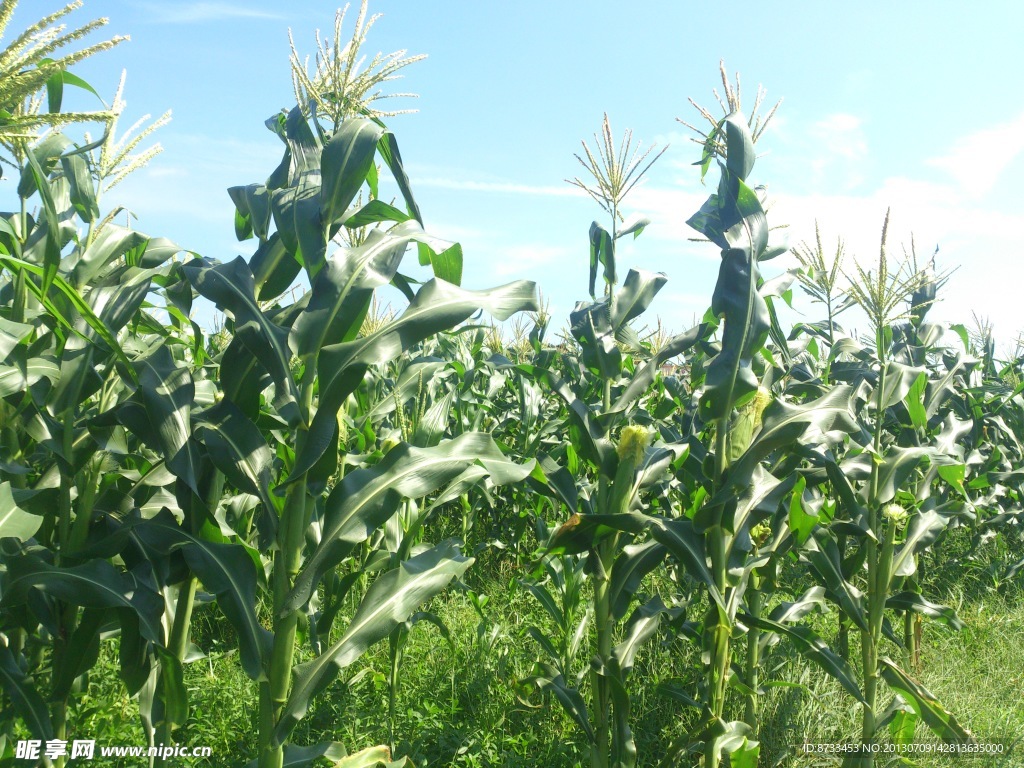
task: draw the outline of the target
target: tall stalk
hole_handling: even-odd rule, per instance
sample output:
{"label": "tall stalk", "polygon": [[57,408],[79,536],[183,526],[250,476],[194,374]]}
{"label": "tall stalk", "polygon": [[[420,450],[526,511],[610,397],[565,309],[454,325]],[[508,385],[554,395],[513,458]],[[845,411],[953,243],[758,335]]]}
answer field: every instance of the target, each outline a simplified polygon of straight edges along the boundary
{"label": "tall stalk", "polygon": [[[879,679],[878,650],[882,637],[882,627],[889,584],[888,580],[892,562],[893,526],[887,525],[882,536],[882,547],[879,551],[878,540],[873,536],[868,536],[865,542],[868,591],[867,596],[868,628],[861,631],[862,668],[865,702],[863,709],[861,741],[866,747],[873,743],[876,729],[877,688]],[[886,379],[886,347],[881,326],[875,328],[876,353],[879,364],[878,385],[875,392],[873,443],[873,456],[882,456],[882,441],[884,430],[884,395]],[[869,531],[882,533],[882,514],[878,498],[880,463],[873,460],[869,482],[867,503]],[[867,758],[869,767],[873,759],[868,751]]]}
{"label": "tall stalk", "polygon": [[[306,529],[309,524],[314,500],[307,491],[306,474],[302,473],[289,488],[278,528],[277,548],[273,555],[272,600],[274,612],[273,641],[267,681],[261,684],[259,768],[281,768],[284,760],[284,744],[273,742],[272,735],[280,720],[290,691],[300,609],[287,610],[286,601],[300,567]],[[308,414],[312,408],[314,381],[311,371],[301,389],[301,400],[303,412]],[[296,454],[301,453],[308,436],[308,429],[301,424],[296,435]]]}
{"label": "tall stalk", "polygon": [[[654,150],[653,145],[642,152],[632,146],[632,132],[627,130],[616,148],[607,113],[593,150],[583,142],[584,155],[575,157],[593,178],[588,183],[576,178],[568,182],[586,191],[609,216],[610,226],[606,229],[595,221],[590,228],[590,295],[595,299],[598,270],[603,266],[604,289],[602,300],[574,312],[574,334],[584,350],[584,359],[593,359],[601,373],[601,402],[593,415],[601,425],[601,439],[609,444],[612,436],[613,386],[622,373],[622,361],[617,339],[627,321],[617,310],[618,282],[616,251],[619,238],[628,233],[638,234],[647,223],[643,220],[620,231],[622,202],[667,147],[647,159]],[[628,723],[629,709],[612,705],[615,629],[620,617],[615,617],[610,599],[611,579],[627,537],[617,531],[593,543],[588,560],[593,588],[593,605],[598,665],[591,671],[593,734],[591,749],[591,768],[636,765],[636,755]],[[603,516],[627,513],[635,492],[633,480],[650,436],[642,428],[626,427],[619,441],[617,466],[612,476],[602,462],[597,462],[597,492],[593,512]],[[624,686],[626,671],[620,669],[618,685]]]}

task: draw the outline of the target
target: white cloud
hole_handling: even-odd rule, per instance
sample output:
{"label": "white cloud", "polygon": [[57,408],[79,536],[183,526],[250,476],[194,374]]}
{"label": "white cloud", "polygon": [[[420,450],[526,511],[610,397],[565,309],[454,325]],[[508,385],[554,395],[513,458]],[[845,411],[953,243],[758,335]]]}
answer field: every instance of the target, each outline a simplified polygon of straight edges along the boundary
{"label": "white cloud", "polygon": [[189,174],[184,168],[178,167],[154,167],[149,170],[148,174],[150,178],[180,178],[185,177]]}
{"label": "white cloud", "polygon": [[569,264],[579,254],[569,248],[536,244],[526,244],[524,245],[487,250],[490,271],[499,278],[531,278],[551,271],[553,267]]}
{"label": "white cloud", "polygon": [[164,3],[158,4],[146,3],[144,8],[152,14],[152,20],[163,24],[176,23],[182,24],[242,18],[283,20],[282,15],[266,11],[250,8],[243,5],[224,2],[185,2],[183,3]]}
{"label": "white cloud", "polygon": [[[686,241],[691,238],[699,237],[698,233],[687,225],[686,220],[703,205],[713,187],[702,189],[697,186],[696,191],[651,186],[637,186],[628,199],[628,208],[632,214],[649,218],[652,222],[643,234],[644,240],[653,239],[679,241]],[[711,258],[718,259],[717,254],[712,251]]]}
{"label": "white cloud", "polygon": [[[803,241],[813,241],[817,220],[826,250],[833,250],[838,236],[844,240],[848,272],[855,261],[870,270],[877,262],[885,210],[892,208],[887,250],[891,259],[901,257],[913,238],[919,264],[923,264],[939,245],[938,268],[956,269],[929,318],[937,322],[972,323],[972,311],[991,319],[1000,343],[1008,343],[1024,326],[1024,315],[1020,314],[1019,286],[1024,283],[1024,248],[1006,234],[1024,231],[1024,214],[989,199],[973,199],[962,186],[892,175],[864,192],[841,187],[836,191],[821,191],[812,183],[801,193],[786,193],[773,184],[768,219],[772,226],[787,224],[787,229],[772,231],[772,241],[785,240],[792,247]],[[696,234],[684,223],[713,189],[714,177],[706,190],[669,189],[650,186],[640,189],[630,198],[630,209],[653,219],[641,240],[641,252],[658,240],[658,250],[670,250],[672,255],[655,267],[667,270],[673,279],[685,279],[691,287],[688,296],[666,294],[651,308],[673,327],[682,328],[707,306],[716,277],[708,271],[707,261],[718,261],[717,249],[688,242]],[[791,254],[765,264],[764,273],[770,276],[797,265]],[[795,308],[809,318],[817,318],[821,311],[797,290]],[[864,323],[850,314],[846,321],[863,329]],[[697,299],[703,295],[697,285],[706,285],[707,295],[703,302]],[[679,257],[689,265],[681,274]]]}
{"label": "white cloud", "polygon": [[1024,150],[1024,111],[1013,120],[977,131],[962,138],[954,144],[946,154],[927,160],[928,164],[946,171],[971,195],[976,197],[985,194],[994,186],[1000,176],[1007,168]]}
{"label": "white cloud", "polygon": [[834,113],[811,125],[808,134],[813,147],[811,165],[815,180],[822,180],[828,178],[830,183],[844,189],[850,189],[859,185],[864,181],[863,162],[868,155],[868,146],[861,119],[853,115],[842,113]]}

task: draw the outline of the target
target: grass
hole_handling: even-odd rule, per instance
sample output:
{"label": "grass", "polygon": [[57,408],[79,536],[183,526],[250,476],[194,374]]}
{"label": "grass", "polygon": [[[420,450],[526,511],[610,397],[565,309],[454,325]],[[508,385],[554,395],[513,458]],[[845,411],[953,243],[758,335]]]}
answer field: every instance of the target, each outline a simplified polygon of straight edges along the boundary
{"label": "grass", "polygon": [[[403,661],[395,727],[395,754],[411,756],[417,766],[572,767],[589,765],[585,740],[558,705],[521,686],[540,651],[525,630],[530,625],[546,626],[535,602],[514,583],[521,572],[494,550],[468,572],[465,587],[490,598],[482,620],[464,590],[451,590],[431,606],[451,630],[451,645],[426,621],[414,627]],[[960,633],[926,623],[920,679],[982,743],[999,743],[1007,750],[1002,756],[961,758],[936,754],[910,763],[879,761],[879,765],[916,765],[922,768],[1019,768],[1024,762],[1024,583],[994,589],[983,557],[957,579],[952,569],[934,570],[932,596],[957,608],[966,626]],[[801,743],[851,743],[859,730],[860,708],[839,686],[782,642],[770,651],[761,670],[767,690],[762,706],[762,767],[839,766],[839,759],[812,760],[798,753]],[[196,613],[194,640],[208,655],[185,667],[190,697],[190,719],[175,735],[179,745],[213,747],[212,759],[176,761],[174,765],[242,766],[255,756],[257,686],[240,672],[231,629],[211,605]],[[294,732],[297,745],[340,740],[350,751],[388,742],[387,703],[388,644],[380,642],[350,676],[333,682]],[[663,750],[694,718],[654,689],[656,682],[676,677],[693,686],[696,659],[694,646],[677,642],[651,644],[639,655],[634,680],[633,728],[642,765],[656,766]],[[143,729],[117,675],[116,643],[107,644],[86,690],[74,699],[74,732],[103,744],[144,744]],[[825,639],[833,639],[835,612],[815,617],[816,629]],[[946,553],[953,562],[967,550],[955,541]],[[922,723],[917,725],[916,740],[931,739]],[[890,645],[888,654],[899,659],[899,651]],[[737,692],[732,712],[741,711]]]}

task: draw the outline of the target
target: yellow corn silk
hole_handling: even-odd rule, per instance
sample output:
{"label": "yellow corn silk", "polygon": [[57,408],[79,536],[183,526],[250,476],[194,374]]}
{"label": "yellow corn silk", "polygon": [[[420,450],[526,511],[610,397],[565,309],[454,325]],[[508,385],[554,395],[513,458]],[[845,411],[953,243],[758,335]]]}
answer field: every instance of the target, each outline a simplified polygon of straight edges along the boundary
{"label": "yellow corn silk", "polygon": [[629,461],[635,466],[639,464],[642,459],[647,448],[650,444],[653,436],[650,430],[642,426],[630,425],[622,430],[616,450],[620,461]]}

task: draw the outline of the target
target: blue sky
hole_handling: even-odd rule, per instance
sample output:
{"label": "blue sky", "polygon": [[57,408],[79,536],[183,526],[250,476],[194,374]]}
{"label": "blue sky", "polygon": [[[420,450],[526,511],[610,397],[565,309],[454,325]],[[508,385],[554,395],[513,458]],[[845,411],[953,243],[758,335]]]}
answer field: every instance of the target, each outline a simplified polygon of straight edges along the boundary
{"label": "blue sky", "polygon": [[[394,105],[420,110],[388,121],[399,140],[428,232],[464,244],[466,287],[480,288],[519,278],[535,279],[561,319],[587,292],[587,233],[591,220],[604,216],[594,203],[563,181],[582,172],[573,156],[608,114],[617,137],[628,127],[643,145],[671,146],[625,204],[626,213],[649,216],[653,225],[620,253],[620,264],[665,272],[670,281],[651,309],[670,329],[683,330],[708,307],[719,258],[714,246],[689,242],[685,221],[716,183],[702,188],[692,163],[700,152],[676,117],[696,122],[688,95],[710,108],[720,59],[742,75],[746,105],[761,82],[783,105],[761,142],[753,181],[766,184],[774,201],[769,223],[785,225],[792,244],[812,236],[818,218],[827,242],[842,235],[849,251],[866,264],[877,258],[879,233],[886,208],[892,206],[891,254],[914,234],[920,256],[939,246],[939,267],[956,268],[933,319],[970,323],[972,309],[991,319],[1004,344],[1024,330],[1019,287],[1024,284],[1024,199],[1018,181],[1024,170],[1024,66],[1018,53],[1024,5],[1009,1],[970,6],[958,2],[736,3],[726,6],[677,2],[497,2],[371,0],[370,13],[381,13],[364,52],[404,50],[429,57],[409,67],[394,88],[421,94],[416,101]],[[173,110],[173,121],[156,135],[166,151],[112,195],[137,213],[139,228],[212,258],[227,260],[251,250],[234,239],[227,187],[265,180],[280,158],[280,145],[262,122],[293,103],[288,60],[288,27],[302,53],[314,51],[314,30],[331,31],[335,4],[297,0],[288,11],[279,1],[162,2],[90,0],[71,19],[110,18],[109,34],[130,34],[131,40],[75,69],[110,100],[122,68],[128,69],[125,125],[142,115]],[[5,39],[57,3],[23,0]],[[812,320],[820,313],[800,294],[795,306]],[[764,265],[768,277],[794,264],[785,258]],[[358,8],[352,8],[344,30],[349,31]],[[0,194],[13,195],[5,179]]]}

